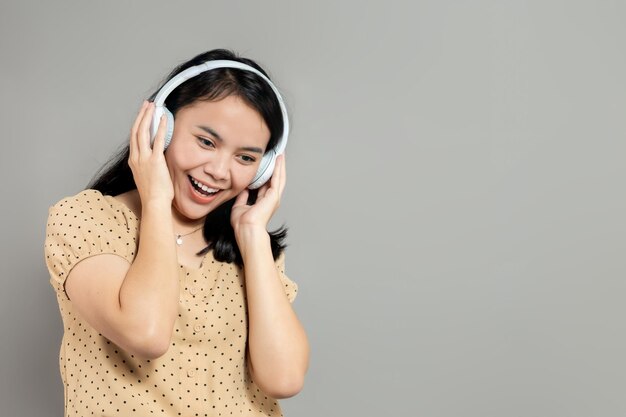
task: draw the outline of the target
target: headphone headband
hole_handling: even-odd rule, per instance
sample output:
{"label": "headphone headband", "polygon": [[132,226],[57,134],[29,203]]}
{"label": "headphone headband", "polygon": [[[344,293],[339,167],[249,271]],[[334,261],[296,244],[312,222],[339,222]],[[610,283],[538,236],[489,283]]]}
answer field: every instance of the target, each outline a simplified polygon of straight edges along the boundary
{"label": "headphone headband", "polygon": [[268,77],[255,68],[241,62],[230,60],[212,60],[189,68],[176,75],[165,84],[158,92],[154,99],[155,109],[151,127],[151,136],[153,140],[156,135],[160,118],[165,113],[167,117],[167,130],[165,143],[167,148],[171,139],[173,132],[173,116],[169,110],[165,107],[165,100],[174,89],[189,79],[207,71],[220,68],[233,68],[251,72],[262,78],[272,89],[279,103],[283,120],[283,132],[281,137],[273,149],[267,150],[261,161],[258,171],[249,187],[252,189],[260,187],[270,178],[274,168],[276,157],[284,152],[288,138],[290,125],[286,108],[283,99],[278,90]]}

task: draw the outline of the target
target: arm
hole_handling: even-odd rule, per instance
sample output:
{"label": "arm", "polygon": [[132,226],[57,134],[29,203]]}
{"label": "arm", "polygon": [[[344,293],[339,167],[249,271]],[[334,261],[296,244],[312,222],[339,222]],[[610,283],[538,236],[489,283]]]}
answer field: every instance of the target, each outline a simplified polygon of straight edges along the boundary
{"label": "arm", "polygon": [[104,254],[85,259],[74,267],[66,280],[65,289],[77,311],[93,327],[103,335],[126,351],[144,358],[153,358],[164,354],[169,346],[174,323],[177,313],[179,292],[176,250],[174,243],[171,204],[173,192],[162,149],[163,145],[164,123],[160,125],[152,152],[147,131],[152,113],[152,107],[144,104],[131,131],[131,151],[129,160],[142,201],[140,240],[136,258],[131,265],[124,259],[113,254]]}
{"label": "arm", "polygon": [[295,395],[301,390],[308,365],[309,355],[309,346],[306,334],[286,295],[272,256],[269,236],[266,230],[266,224],[278,205],[284,185],[285,169],[283,156],[278,158],[275,172],[269,185],[262,187],[256,205],[246,207],[247,191],[239,196],[233,208],[233,220],[236,237],[244,262],[249,322],[248,349],[248,362],[251,375],[257,385],[265,392],[275,398],[285,398]]}

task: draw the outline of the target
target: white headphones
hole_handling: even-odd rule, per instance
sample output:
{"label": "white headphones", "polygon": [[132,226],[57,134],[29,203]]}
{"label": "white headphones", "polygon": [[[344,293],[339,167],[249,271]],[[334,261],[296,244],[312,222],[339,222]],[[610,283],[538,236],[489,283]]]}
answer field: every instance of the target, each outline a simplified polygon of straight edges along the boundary
{"label": "white headphones", "polygon": [[213,60],[187,69],[178,74],[166,83],[159,91],[154,99],[155,109],[150,129],[152,141],[154,140],[157,131],[161,116],[165,113],[167,120],[165,142],[165,149],[169,144],[173,135],[174,123],[174,118],[172,114],[165,106],[164,101],[174,89],[187,80],[209,70],[220,68],[235,68],[255,73],[267,82],[274,92],[279,103],[282,114],[284,126],[282,136],[278,141],[275,148],[266,151],[262,158],[259,168],[248,189],[255,189],[261,187],[272,175],[277,157],[284,152],[287,143],[289,132],[289,120],[284,102],[279,92],[272,82],[258,70],[250,66],[237,61],[227,60]]}

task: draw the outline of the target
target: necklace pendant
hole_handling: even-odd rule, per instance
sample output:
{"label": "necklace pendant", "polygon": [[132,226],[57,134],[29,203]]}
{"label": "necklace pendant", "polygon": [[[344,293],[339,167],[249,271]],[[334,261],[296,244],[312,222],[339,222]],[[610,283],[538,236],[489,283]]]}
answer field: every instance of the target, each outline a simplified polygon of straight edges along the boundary
{"label": "necklace pendant", "polygon": [[200,227],[187,233],[183,234],[175,234],[176,238],[175,240],[177,245],[179,245],[179,246],[183,244],[183,237],[188,236],[200,230],[204,226],[200,226]]}

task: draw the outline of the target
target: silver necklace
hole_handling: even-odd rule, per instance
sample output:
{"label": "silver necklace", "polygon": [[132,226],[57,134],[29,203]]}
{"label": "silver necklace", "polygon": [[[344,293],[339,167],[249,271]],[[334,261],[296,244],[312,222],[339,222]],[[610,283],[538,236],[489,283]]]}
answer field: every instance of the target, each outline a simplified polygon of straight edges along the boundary
{"label": "silver necklace", "polygon": [[194,233],[203,228],[203,226],[200,226],[200,227],[185,234],[177,234],[176,237],[176,242],[179,246],[183,244],[183,240],[182,238]]}

